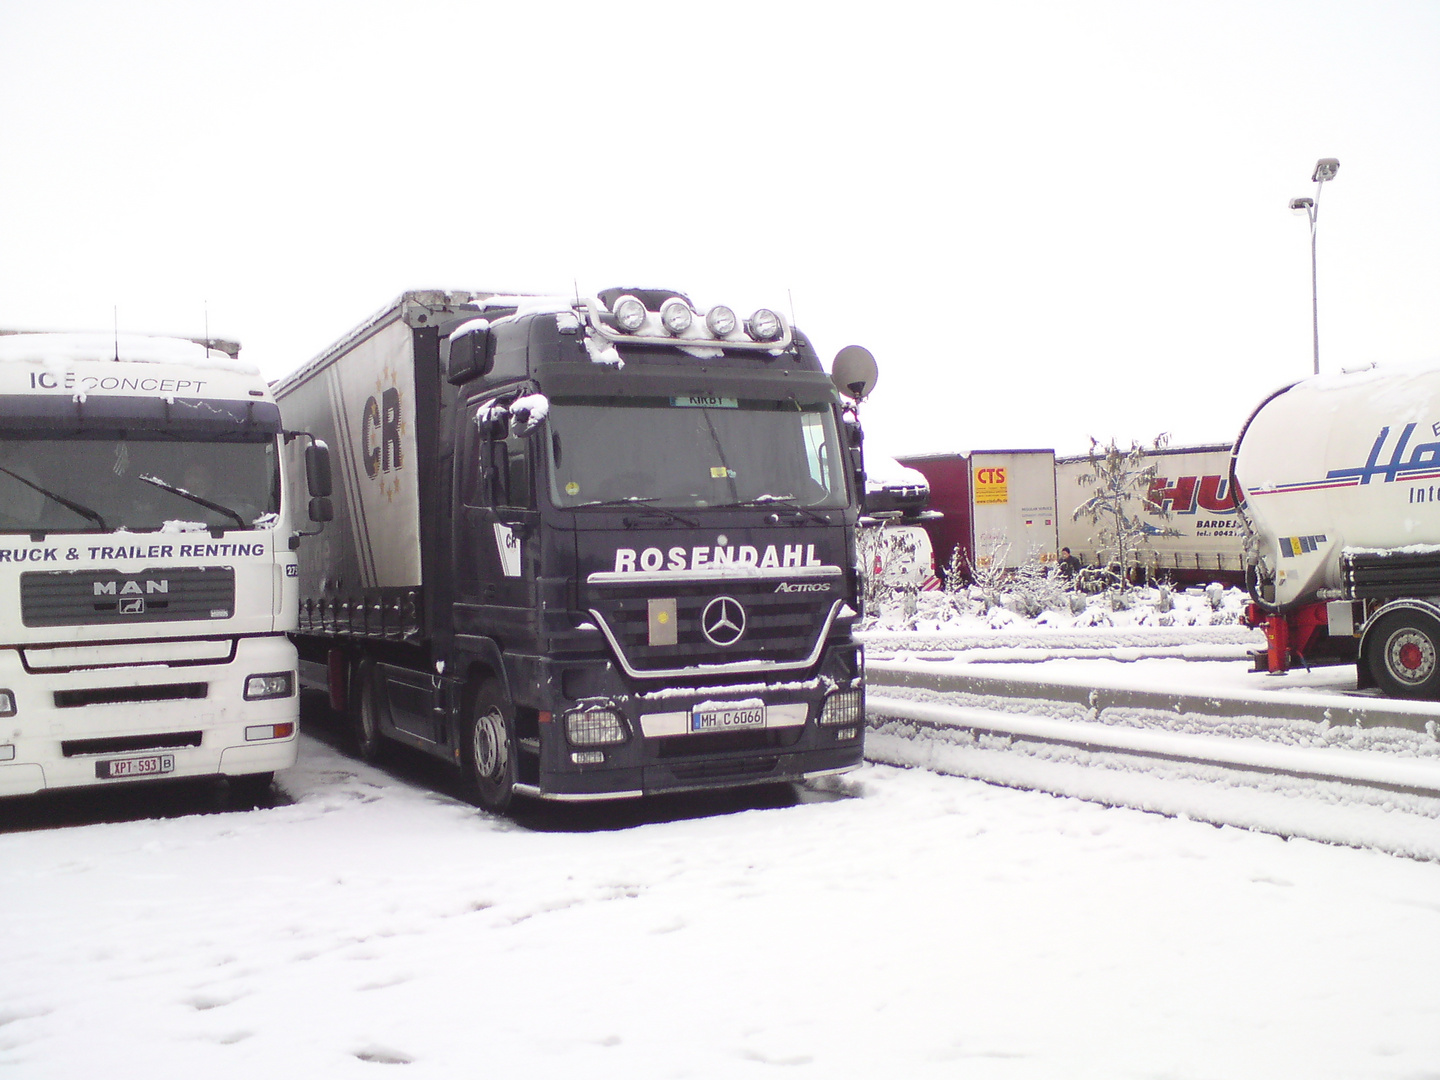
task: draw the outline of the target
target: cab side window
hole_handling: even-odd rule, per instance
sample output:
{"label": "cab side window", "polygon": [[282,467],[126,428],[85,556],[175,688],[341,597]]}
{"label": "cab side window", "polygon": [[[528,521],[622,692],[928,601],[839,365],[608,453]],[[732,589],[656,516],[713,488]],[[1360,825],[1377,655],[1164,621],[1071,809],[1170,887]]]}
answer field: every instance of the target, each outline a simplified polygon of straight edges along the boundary
{"label": "cab side window", "polygon": [[491,399],[469,409],[470,433],[467,437],[462,482],[464,502],[469,506],[533,509],[536,504],[532,465],[528,449],[530,441],[513,433],[506,408]]}

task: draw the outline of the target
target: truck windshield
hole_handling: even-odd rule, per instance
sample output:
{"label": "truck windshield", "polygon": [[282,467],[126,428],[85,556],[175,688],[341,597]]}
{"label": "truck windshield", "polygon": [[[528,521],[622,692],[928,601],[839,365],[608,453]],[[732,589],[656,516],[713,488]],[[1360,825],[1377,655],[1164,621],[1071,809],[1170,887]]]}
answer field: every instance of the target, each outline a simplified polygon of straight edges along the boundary
{"label": "truck windshield", "polygon": [[116,438],[113,432],[107,436],[54,439],[0,436],[0,532],[156,531],[178,522],[193,527],[272,528],[278,512],[279,474],[273,438],[264,442],[187,441],[172,439]]}
{"label": "truck windshield", "polygon": [[847,492],[833,408],[830,404],[720,397],[640,398],[563,397],[552,399],[548,423],[550,446],[550,497],[555,506],[569,508],[633,501],[657,506],[696,507],[779,504],[811,508],[840,508],[847,504]]}

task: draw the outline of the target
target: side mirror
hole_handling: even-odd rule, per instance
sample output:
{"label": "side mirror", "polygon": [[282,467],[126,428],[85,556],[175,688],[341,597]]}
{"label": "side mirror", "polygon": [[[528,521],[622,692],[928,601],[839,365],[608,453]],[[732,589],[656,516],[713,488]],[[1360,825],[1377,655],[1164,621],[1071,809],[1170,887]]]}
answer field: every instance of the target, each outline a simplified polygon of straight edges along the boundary
{"label": "side mirror", "polygon": [[[332,494],[333,488],[330,450],[323,441],[313,440],[305,452],[305,464],[307,484],[311,497],[327,498]],[[312,520],[331,520],[328,516],[322,519],[313,517],[313,502],[312,505]]]}
{"label": "side mirror", "polygon": [[333,506],[329,496],[313,497],[309,503],[309,517],[312,522],[325,523],[333,520]]}
{"label": "side mirror", "polygon": [[462,327],[460,332],[449,338],[445,345],[444,365],[447,381],[454,385],[459,385],[488,373],[493,365],[492,341],[488,324],[482,320],[469,330]]}

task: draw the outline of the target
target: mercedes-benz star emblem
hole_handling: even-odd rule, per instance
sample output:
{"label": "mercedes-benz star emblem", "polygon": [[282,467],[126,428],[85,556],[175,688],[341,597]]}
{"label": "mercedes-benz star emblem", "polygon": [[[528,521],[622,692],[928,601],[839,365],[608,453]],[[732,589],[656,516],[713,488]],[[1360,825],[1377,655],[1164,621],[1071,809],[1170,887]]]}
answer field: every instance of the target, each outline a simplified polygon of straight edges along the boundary
{"label": "mercedes-benz star emblem", "polygon": [[705,637],[715,646],[728,647],[738,642],[744,633],[746,625],[745,611],[738,601],[728,596],[719,596],[710,601],[702,612],[701,627]]}

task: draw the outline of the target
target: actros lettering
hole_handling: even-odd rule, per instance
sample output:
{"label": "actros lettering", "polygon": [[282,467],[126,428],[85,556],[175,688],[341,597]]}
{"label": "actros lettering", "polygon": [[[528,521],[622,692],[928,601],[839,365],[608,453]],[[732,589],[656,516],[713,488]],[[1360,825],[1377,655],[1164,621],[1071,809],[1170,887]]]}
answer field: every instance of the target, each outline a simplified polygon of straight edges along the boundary
{"label": "actros lettering", "polygon": [[378,400],[375,396],[368,397],[363,408],[361,422],[361,456],[367,474],[372,480],[381,474],[401,469],[404,465],[400,435],[400,396],[397,388],[390,387],[383,390]]}

